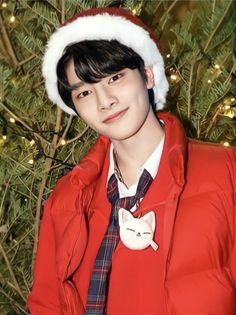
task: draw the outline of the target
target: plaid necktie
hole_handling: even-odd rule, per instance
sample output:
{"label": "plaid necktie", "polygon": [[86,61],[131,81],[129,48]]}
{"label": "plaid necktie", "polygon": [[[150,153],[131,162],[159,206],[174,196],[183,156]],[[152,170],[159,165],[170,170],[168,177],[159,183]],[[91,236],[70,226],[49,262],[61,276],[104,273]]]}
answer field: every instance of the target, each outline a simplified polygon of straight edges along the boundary
{"label": "plaid necktie", "polygon": [[119,198],[118,184],[116,176],[113,174],[109,180],[107,193],[109,201],[112,205],[112,210],[108,227],[105,235],[97,255],[92,272],[88,294],[86,309],[85,314],[88,315],[106,315],[106,310],[107,286],[109,279],[109,274],[111,267],[112,255],[116,247],[119,240],[119,233],[118,212],[120,208],[124,208],[129,211],[134,205],[139,203],[140,199],[144,197],[153,180],[148,171],[144,169],[138,183],[136,195],[131,197]]}

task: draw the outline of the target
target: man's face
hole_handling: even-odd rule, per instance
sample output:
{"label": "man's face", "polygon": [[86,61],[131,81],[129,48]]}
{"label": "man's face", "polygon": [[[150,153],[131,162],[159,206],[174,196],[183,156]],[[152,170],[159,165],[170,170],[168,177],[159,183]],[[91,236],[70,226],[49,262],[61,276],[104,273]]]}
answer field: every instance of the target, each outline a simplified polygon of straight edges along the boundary
{"label": "man's face", "polygon": [[130,138],[138,132],[144,123],[150,110],[147,88],[153,88],[153,74],[150,67],[146,68],[147,79],[146,83],[137,69],[133,70],[126,68],[116,73],[104,78],[99,83],[86,83],[80,80],[75,73],[73,60],[71,60],[68,65],[66,70],[69,84],[77,87],[72,92],[72,99],[78,113],[81,117],[89,126],[100,134],[107,136],[112,140],[124,140]]}

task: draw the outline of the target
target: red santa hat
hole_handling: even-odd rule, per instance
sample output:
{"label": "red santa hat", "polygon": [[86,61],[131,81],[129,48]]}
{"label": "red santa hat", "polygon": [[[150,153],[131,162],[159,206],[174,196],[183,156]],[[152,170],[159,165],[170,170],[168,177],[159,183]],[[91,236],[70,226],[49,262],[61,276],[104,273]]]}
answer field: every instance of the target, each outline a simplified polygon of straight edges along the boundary
{"label": "red santa hat", "polygon": [[67,106],[62,100],[58,91],[57,82],[57,75],[56,70],[58,62],[62,56],[66,47],[71,44],[86,40],[116,40],[125,45],[133,49],[136,53],[140,55],[146,65],[152,66],[155,81],[155,85],[153,89],[156,106],[157,109],[162,109],[164,105],[168,88],[168,82],[165,75],[163,58],[158,48],[158,42],[154,32],[147,27],[141,20],[125,9],[108,7],[104,8],[95,8],[76,14],[61,27],[56,30],[49,39],[43,62],[42,70],[46,85],[47,92],[50,100],[66,112],[75,116],[74,110]]}

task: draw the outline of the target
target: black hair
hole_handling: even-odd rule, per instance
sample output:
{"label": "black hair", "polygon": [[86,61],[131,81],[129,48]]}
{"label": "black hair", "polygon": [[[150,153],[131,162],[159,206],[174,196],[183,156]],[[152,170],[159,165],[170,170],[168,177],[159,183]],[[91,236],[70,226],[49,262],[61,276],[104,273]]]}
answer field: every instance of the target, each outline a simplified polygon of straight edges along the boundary
{"label": "black hair", "polygon": [[[87,40],[72,44],[66,47],[63,55],[60,59],[57,65],[58,90],[61,97],[65,104],[77,112],[71,97],[71,92],[72,90],[69,85],[66,71],[66,67],[69,61],[72,59],[74,60],[75,72],[79,79],[88,83],[94,83],[98,82],[105,77],[127,68],[132,69],[138,69],[143,79],[146,80],[145,66],[142,58],[130,48],[122,44],[116,40]],[[148,91],[150,104],[154,105],[154,96],[152,89]]]}

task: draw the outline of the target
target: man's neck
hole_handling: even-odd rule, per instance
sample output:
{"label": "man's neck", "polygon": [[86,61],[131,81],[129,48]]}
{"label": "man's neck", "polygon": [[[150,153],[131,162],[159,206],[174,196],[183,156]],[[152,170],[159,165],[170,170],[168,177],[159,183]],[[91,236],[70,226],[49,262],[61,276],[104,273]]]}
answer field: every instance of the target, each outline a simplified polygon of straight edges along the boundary
{"label": "man's neck", "polygon": [[131,137],[122,141],[112,140],[115,150],[116,150],[117,160],[123,178],[127,186],[134,184],[136,180],[137,170],[142,166],[158,145],[164,136],[164,132],[159,122],[151,108],[148,115],[143,125],[137,133]]}

